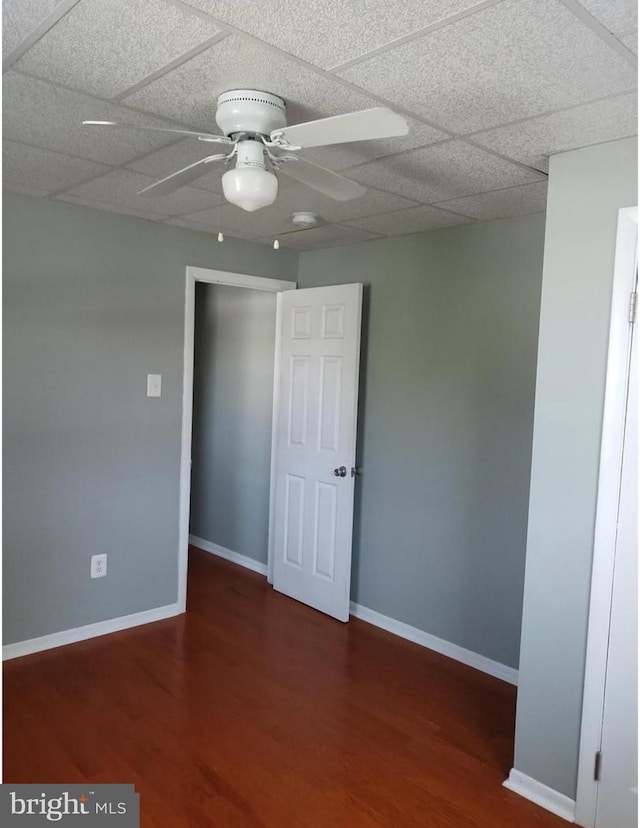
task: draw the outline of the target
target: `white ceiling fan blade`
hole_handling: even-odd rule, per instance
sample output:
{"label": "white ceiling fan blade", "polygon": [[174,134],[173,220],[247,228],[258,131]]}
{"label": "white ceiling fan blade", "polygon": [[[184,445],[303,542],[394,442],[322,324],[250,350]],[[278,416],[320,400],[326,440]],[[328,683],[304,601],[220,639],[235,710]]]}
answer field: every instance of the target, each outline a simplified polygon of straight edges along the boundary
{"label": "white ceiling fan blade", "polygon": [[226,154],[219,154],[204,158],[188,166],[177,171],[155,183],[139,191],[137,195],[150,196],[156,196],[168,194],[193,181],[210,171],[209,165],[213,163],[227,158]]}
{"label": "white ceiling fan blade", "polygon": [[271,139],[274,140],[280,136],[284,137],[290,144],[304,148],[405,135],[409,132],[405,118],[384,107],[377,107],[369,109],[290,126],[271,132]]}
{"label": "white ceiling fan blade", "polygon": [[180,135],[190,137],[194,137],[204,141],[210,141],[218,143],[233,144],[232,140],[224,136],[194,131],[170,128],[151,127],[105,120],[83,120],[81,125],[88,126],[93,126],[106,127],[165,133]]}
{"label": "white ceiling fan blade", "polygon": [[290,177],[333,199],[340,201],[348,201],[359,197],[366,192],[366,188],[332,171],[300,158],[294,157],[284,162],[280,170]]}

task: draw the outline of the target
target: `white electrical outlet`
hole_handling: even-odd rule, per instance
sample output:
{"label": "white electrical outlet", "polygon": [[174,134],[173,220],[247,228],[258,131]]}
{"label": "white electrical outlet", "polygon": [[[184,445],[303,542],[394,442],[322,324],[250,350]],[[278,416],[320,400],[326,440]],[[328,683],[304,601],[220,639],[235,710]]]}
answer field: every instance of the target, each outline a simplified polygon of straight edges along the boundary
{"label": "white electrical outlet", "polygon": [[97,578],[106,576],[107,572],[107,553],[103,554],[99,554],[91,556],[91,578]]}

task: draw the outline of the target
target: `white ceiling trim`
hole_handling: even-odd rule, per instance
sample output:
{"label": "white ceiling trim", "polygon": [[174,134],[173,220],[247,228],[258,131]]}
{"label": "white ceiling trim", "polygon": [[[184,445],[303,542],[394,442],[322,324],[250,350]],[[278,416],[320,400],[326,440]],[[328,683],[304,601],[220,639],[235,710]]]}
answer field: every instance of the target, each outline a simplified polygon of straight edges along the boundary
{"label": "white ceiling trim", "polygon": [[30,32],[3,60],[3,73],[7,71],[20,57],[38,41],[76,5],[81,0],[62,0],[45,19]]}
{"label": "white ceiling trim", "polygon": [[477,144],[472,139],[487,132],[491,132],[497,129],[501,129],[515,126],[538,120],[545,117],[572,111],[591,105],[625,96],[637,90],[635,86],[625,90],[590,99],[585,102],[581,102],[550,110],[539,115],[525,117],[508,122],[503,122],[497,127],[485,128],[464,135],[464,140],[474,144],[481,148],[484,148],[482,144]]}
{"label": "white ceiling trim", "polygon": [[[228,32],[248,40],[284,59],[289,62],[296,63],[319,76],[338,84],[360,95],[365,95],[369,98],[386,107],[390,107],[398,113],[445,133],[451,137],[458,137],[456,133],[404,107],[397,102],[393,102],[334,74],[334,69],[326,70],[251,34],[216,17],[202,13],[220,27],[224,27]],[[505,0],[487,0],[487,2],[472,8],[471,12],[475,12],[484,7],[503,2]],[[174,5],[193,10],[193,7],[188,6],[180,0],[166,0]],[[464,13],[447,18],[445,22],[449,23],[455,18],[469,16]],[[167,73],[160,70],[154,81],[162,77]],[[378,54],[376,49],[363,57],[369,57],[373,54]],[[279,90],[268,90],[277,95]],[[441,27],[437,24],[427,29]],[[149,82],[141,83],[140,89]],[[385,46],[384,52],[391,47]],[[412,34],[409,39],[414,39]],[[403,38],[398,42],[404,42]]]}
{"label": "white ceiling trim", "polygon": [[558,0],[562,4],[606,43],[626,60],[632,66],[637,68],[638,64],[637,56],[632,53],[629,49],[582,5],[576,0]]}
{"label": "white ceiling trim", "polygon": [[476,5],[449,16],[433,24],[421,28],[401,37],[397,38],[352,59],[331,67],[330,72],[339,72],[384,52],[438,30],[504,1],[505,0],[485,0]]}
{"label": "white ceiling trim", "polygon": [[206,51],[209,47],[229,36],[229,31],[221,31],[207,40],[179,56],[169,63],[161,67],[135,84],[110,99],[111,100],[118,103],[122,102],[124,98],[135,93],[149,84],[160,78],[202,52]]}

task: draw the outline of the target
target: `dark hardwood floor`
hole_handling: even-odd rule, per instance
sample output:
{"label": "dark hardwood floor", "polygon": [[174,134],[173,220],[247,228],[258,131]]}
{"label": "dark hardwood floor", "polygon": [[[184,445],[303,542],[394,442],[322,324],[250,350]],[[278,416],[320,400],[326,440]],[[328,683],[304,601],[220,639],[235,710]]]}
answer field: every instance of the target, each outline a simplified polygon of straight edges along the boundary
{"label": "dark hardwood floor", "polygon": [[511,765],[515,696],[513,687],[355,619],[345,626],[271,590],[264,578],[192,548],[190,557],[188,612],[183,616],[4,663],[4,782],[134,782],[139,793],[144,828],[182,826],[300,828],[449,828],[453,826],[492,828],[559,828],[567,823],[501,787]]}

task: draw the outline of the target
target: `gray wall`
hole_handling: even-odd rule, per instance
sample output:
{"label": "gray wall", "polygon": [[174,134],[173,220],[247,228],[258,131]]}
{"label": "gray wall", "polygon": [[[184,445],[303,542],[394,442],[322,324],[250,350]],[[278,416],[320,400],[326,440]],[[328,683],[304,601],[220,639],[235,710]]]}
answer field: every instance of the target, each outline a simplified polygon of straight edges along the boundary
{"label": "gray wall", "polygon": [[[9,193],[4,200],[4,642],[15,642],[176,602],[177,592],[178,501],[185,266],[189,264],[296,280],[297,254],[229,240],[219,245],[214,237],[148,221]],[[89,579],[90,556],[97,552],[109,553],[109,576],[98,580]],[[146,399],[146,373],[163,375],[163,398]]]}
{"label": "gray wall", "polygon": [[535,368],[544,229],[543,214],[301,254],[298,284],[302,287],[362,281],[365,285],[359,462],[365,469],[357,489],[352,597],[357,602],[502,663],[517,667],[521,614],[529,485]]}
{"label": "gray wall", "polygon": [[636,205],[637,149],[635,140],[623,140],[556,156],[551,158],[536,393],[530,504],[516,736],[515,768],[569,797],[575,798],[588,610],[612,280],[618,208]]}
{"label": "gray wall", "polygon": [[201,283],[196,285],[196,310],[191,510],[190,532],[194,535],[262,562],[267,563],[273,377],[276,321],[276,294],[264,291]]}

